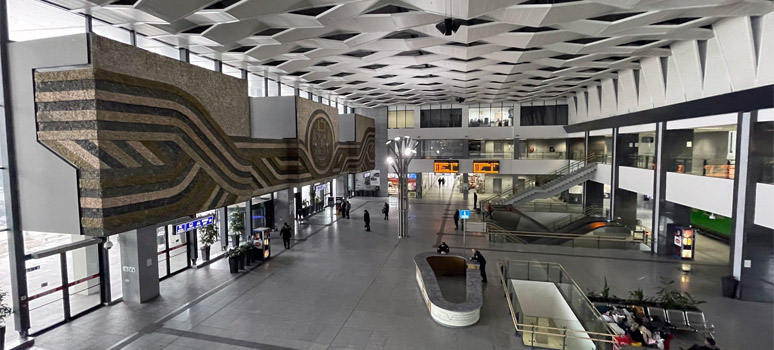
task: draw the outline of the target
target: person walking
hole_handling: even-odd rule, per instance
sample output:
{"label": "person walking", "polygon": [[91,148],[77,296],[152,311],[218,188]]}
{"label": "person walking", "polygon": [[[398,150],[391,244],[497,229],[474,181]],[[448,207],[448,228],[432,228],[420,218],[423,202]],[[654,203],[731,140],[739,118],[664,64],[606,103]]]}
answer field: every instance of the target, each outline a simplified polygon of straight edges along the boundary
{"label": "person walking", "polygon": [[474,197],[473,195],[474,203],[474,209],[478,208],[477,207],[477,192],[474,192]]}
{"label": "person walking", "polygon": [[291,229],[287,222],[286,221],[280,230],[280,235],[283,241],[283,242],[285,249],[291,249],[290,240],[292,233]]}
{"label": "person walking", "polygon": [[455,210],[453,217],[455,225],[455,230],[459,229],[458,225],[459,221],[459,210]]}
{"label": "person walking", "polygon": [[367,232],[370,232],[370,215],[368,211],[366,209],[364,212],[364,216],[363,216],[365,224],[365,228]]}
{"label": "person walking", "polygon": [[479,263],[479,267],[482,279],[482,283],[487,283],[486,270],[485,272],[486,266],[486,260],[480,252],[475,249],[472,249],[473,256],[471,258],[472,261],[475,261]]}
{"label": "person walking", "polygon": [[388,220],[389,207],[388,203],[385,203],[382,209],[382,213],[384,214],[384,220]]}
{"label": "person walking", "polygon": [[437,181],[438,183],[439,188],[441,187],[442,183],[442,178],[439,177]]}

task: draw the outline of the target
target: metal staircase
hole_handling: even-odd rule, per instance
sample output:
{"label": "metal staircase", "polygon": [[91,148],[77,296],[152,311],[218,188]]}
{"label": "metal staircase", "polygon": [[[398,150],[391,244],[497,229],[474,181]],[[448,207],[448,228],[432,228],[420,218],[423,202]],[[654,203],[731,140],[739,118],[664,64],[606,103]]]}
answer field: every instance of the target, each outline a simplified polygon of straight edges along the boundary
{"label": "metal staircase", "polygon": [[585,161],[572,161],[567,165],[548,174],[537,176],[535,180],[528,181],[523,185],[509,188],[491,197],[485,199],[481,202],[491,203],[494,206],[500,206],[511,205],[516,206],[521,205],[536,199],[548,198],[594,177],[597,168],[596,155],[590,155]]}

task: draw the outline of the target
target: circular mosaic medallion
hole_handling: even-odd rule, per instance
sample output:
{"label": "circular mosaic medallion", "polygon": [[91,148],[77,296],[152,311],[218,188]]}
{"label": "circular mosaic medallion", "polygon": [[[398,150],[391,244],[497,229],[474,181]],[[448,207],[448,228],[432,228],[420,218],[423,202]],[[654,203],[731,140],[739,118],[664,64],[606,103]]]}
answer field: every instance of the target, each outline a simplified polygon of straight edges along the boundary
{"label": "circular mosaic medallion", "polygon": [[331,124],[325,112],[318,110],[313,115],[310,121],[307,134],[307,142],[312,160],[317,167],[321,169],[327,169],[330,165],[333,156],[334,144],[334,136]]}

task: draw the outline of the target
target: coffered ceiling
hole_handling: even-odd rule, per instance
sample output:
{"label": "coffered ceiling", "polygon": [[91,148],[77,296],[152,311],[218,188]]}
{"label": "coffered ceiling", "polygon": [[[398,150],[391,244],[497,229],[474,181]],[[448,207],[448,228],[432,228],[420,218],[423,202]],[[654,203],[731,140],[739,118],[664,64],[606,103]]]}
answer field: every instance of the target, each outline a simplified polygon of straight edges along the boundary
{"label": "coffered ceiling", "polygon": [[[669,45],[678,40],[706,40],[713,37],[712,23],[722,17],[763,15],[774,10],[774,3],[765,0],[353,0],[50,0],[76,12],[89,13],[95,17],[224,62],[338,100],[353,106],[375,106],[399,104],[448,103],[461,96],[468,102],[518,101],[560,98],[583,86],[604,78],[615,77],[619,69],[637,68],[642,57],[670,55]],[[451,36],[443,36],[434,26],[448,17],[463,20],[459,30]]]}

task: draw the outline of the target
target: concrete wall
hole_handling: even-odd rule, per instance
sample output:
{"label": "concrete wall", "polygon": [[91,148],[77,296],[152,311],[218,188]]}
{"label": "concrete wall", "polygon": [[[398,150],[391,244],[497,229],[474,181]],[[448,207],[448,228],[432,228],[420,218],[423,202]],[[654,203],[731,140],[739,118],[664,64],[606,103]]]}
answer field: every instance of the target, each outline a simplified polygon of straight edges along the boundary
{"label": "concrete wall", "polygon": [[[727,159],[729,148],[728,146],[729,142],[729,131],[713,131],[711,132],[695,132],[694,134],[692,147],[693,149],[693,161],[694,167],[701,167],[704,159],[710,159],[714,160],[723,159]],[[717,164],[713,162],[712,164]]]}
{"label": "concrete wall", "polygon": [[774,229],[774,210],[774,185],[758,183],[756,187],[756,198],[754,220],[754,224]]}
{"label": "concrete wall", "polygon": [[[250,136],[253,138],[274,139],[291,138],[296,138],[296,112],[295,97],[291,96],[283,96],[281,97],[268,97],[250,98]],[[351,131],[354,132],[354,126]]]}
{"label": "concrete wall", "polygon": [[339,141],[342,142],[352,141],[356,141],[355,132],[355,114],[339,114]]}
{"label": "concrete wall", "polygon": [[[385,144],[388,139],[388,121],[387,119],[388,111],[387,107],[383,107],[379,108],[357,108],[354,113],[375,119],[375,144],[376,170],[380,170],[380,174],[384,174],[380,177],[380,189],[379,196],[384,196],[385,198],[388,194],[388,183],[386,174],[393,170],[388,168],[386,161],[388,155],[388,151]],[[419,120],[418,113],[415,118]],[[410,129],[399,129],[402,130],[412,130]],[[399,136],[409,135],[407,134],[403,134]]]}
{"label": "concrete wall", "polygon": [[666,200],[686,206],[719,214],[728,217],[732,217],[733,193],[734,181],[729,179],[718,178],[684,174],[667,172],[666,185]]}
{"label": "concrete wall", "polygon": [[619,175],[619,188],[625,189],[637,193],[653,196],[654,180],[654,170],[620,166],[618,167]]}
{"label": "concrete wall", "polygon": [[[701,43],[697,40],[676,41],[669,48],[671,55],[664,57],[650,57],[639,60],[640,69],[625,69],[617,71],[616,78],[602,79],[580,89],[568,100],[570,124],[579,123],[727,93],[774,84],[774,71],[768,63],[774,61],[774,11],[760,17],[760,28],[754,28],[750,17],[734,17],[722,19],[712,24],[713,37]],[[597,95],[597,87],[602,84],[601,103],[586,104],[586,94]],[[758,37],[752,34],[759,31]]]}
{"label": "concrete wall", "polygon": [[10,90],[14,119],[14,144],[17,160],[18,188],[18,198],[20,205],[21,228],[26,231],[38,231],[60,233],[81,234],[76,168],[37,142],[33,82],[33,68],[68,65],[73,66],[87,64],[89,60],[87,38],[85,34],[76,35],[31,41],[10,43],[8,48],[10,72]]}

